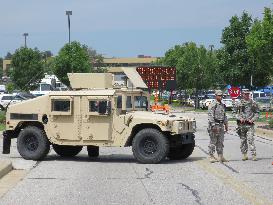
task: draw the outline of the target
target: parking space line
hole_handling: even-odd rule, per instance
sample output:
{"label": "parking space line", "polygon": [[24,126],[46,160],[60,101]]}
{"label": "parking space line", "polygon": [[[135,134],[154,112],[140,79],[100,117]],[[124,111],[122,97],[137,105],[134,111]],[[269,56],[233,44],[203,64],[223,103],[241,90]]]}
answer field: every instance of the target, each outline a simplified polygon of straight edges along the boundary
{"label": "parking space line", "polygon": [[255,205],[273,205],[273,202],[272,202],[263,196],[258,193],[258,192],[241,181],[223,171],[223,170],[216,167],[210,163],[209,163],[207,159],[202,159],[204,160],[195,161],[203,170],[211,174],[221,180],[222,182],[230,187],[243,197],[245,199]]}

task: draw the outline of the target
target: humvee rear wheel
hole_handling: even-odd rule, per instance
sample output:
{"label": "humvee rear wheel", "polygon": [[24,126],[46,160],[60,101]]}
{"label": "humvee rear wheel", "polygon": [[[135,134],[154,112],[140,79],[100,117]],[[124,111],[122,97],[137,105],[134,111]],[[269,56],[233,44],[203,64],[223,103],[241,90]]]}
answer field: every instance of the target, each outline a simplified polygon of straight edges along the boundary
{"label": "humvee rear wheel", "polygon": [[194,149],[195,145],[195,142],[192,142],[194,143],[181,145],[174,147],[170,147],[170,152],[169,150],[168,158],[171,160],[176,160],[185,159],[189,157],[192,153]]}
{"label": "humvee rear wheel", "polygon": [[132,150],[135,158],[141,163],[158,163],[162,161],[167,155],[169,151],[169,143],[167,139],[164,135],[164,134],[157,130],[152,128],[147,128],[142,130],[137,133],[133,140],[132,146]]}
{"label": "humvee rear wheel", "polygon": [[77,146],[61,145],[53,144],[52,146],[55,152],[62,157],[73,157],[77,155],[82,149],[82,146]]}
{"label": "humvee rear wheel", "polygon": [[50,148],[50,144],[46,136],[45,131],[37,127],[32,126],[28,126],[21,131],[17,139],[17,147],[18,151],[23,158],[29,160],[42,160],[49,152]]}
{"label": "humvee rear wheel", "polygon": [[91,157],[98,157],[99,155],[99,147],[98,146],[94,146],[90,145],[91,146],[87,146],[88,156]]}

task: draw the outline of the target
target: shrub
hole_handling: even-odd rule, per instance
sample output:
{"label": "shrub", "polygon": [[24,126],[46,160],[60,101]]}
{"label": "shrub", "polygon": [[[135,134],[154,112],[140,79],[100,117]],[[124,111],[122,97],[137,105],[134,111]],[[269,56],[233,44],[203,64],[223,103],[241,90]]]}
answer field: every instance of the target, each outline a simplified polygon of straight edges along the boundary
{"label": "shrub", "polygon": [[6,117],[5,112],[1,111],[0,112],[0,124],[5,124]]}

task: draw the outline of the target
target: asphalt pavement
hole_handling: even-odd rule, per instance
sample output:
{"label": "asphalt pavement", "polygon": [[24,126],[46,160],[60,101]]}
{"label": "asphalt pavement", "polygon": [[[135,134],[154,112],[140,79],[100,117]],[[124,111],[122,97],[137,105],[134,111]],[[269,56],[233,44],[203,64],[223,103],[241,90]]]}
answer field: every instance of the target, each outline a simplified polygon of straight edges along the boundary
{"label": "asphalt pavement", "polygon": [[207,113],[175,113],[179,115],[189,115],[196,118],[197,122],[196,145],[194,152],[187,160],[177,161],[171,161],[167,160],[160,164],[138,164],[133,157],[131,148],[104,148],[100,150],[100,157],[96,159],[88,159],[86,149],[74,158],[64,159],[57,156],[53,150],[45,160],[41,162],[23,160],[18,154],[16,148],[16,143],[13,139],[11,155],[4,156],[0,153],[0,159],[10,159],[18,168],[28,170],[27,174],[19,183],[0,198],[0,205],[39,204],[151,204],[196,204],[201,205],[236,204],[273,204],[273,168],[271,164],[273,159],[273,143],[271,138],[256,137],[256,141],[258,161],[249,160],[244,162],[241,160],[240,145],[240,140],[235,132],[235,124],[230,123],[230,130],[225,136],[225,143],[224,154],[230,161],[222,164],[218,163],[210,164],[207,159],[207,149],[209,138],[207,131]]}

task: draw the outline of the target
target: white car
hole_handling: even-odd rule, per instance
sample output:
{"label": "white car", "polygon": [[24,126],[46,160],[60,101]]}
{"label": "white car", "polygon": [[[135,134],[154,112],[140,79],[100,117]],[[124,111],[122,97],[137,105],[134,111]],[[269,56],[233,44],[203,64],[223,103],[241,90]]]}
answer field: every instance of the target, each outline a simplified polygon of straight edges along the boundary
{"label": "white car", "polygon": [[204,99],[200,101],[200,108],[203,109],[208,109],[209,105],[215,101],[215,95],[213,94],[209,94],[205,97],[207,97],[207,99]]}
{"label": "white car", "polygon": [[236,104],[240,101],[239,99],[235,99],[235,102],[229,95],[227,96],[223,99],[222,98],[222,103],[225,104],[226,110],[232,110],[232,109],[235,105]]}
{"label": "white car", "polygon": [[21,96],[17,95],[9,94],[3,94],[1,95],[0,96],[0,109],[2,110],[6,109],[7,106],[13,104],[24,101],[25,100],[27,100]]}

